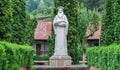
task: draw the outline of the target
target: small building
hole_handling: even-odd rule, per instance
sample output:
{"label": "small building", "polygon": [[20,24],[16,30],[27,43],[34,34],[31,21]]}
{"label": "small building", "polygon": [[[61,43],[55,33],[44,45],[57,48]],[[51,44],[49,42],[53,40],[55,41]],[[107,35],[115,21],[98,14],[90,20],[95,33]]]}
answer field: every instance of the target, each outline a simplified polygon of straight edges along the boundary
{"label": "small building", "polygon": [[95,32],[93,36],[88,37],[87,41],[88,47],[99,46],[100,46],[100,41],[101,31],[101,27],[99,27],[99,29]]}
{"label": "small building", "polygon": [[33,45],[34,50],[35,50],[37,55],[47,55],[48,49],[49,46],[47,41],[50,35],[51,35],[51,31],[52,27],[51,22],[38,21],[37,27],[36,27],[34,35],[35,43]]}

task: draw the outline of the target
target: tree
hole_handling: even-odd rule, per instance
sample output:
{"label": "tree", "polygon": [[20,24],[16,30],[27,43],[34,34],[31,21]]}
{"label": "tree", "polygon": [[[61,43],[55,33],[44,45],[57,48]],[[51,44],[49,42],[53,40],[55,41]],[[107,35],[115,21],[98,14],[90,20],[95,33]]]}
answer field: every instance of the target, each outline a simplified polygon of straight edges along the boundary
{"label": "tree", "polygon": [[45,4],[44,2],[40,2],[39,6],[38,7],[38,13],[47,14],[47,12],[46,12],[48,8]]}
{"label": "tree", "polygon": [[0,40],[5,40],[9,41],[10,40],[12,35],[11,31],[12,29],[11,24],[13,20],[12,17],[12,11],[11,4],[12,6],[11,0],[0,0]]}
{"label": "tree", "polygon": [[24,36],[25,37],[23,37],[25,41],[25,43],[30,44],[28,45],[32,45],[34,41],[34,36],[35,28],[37,24],[37,22],[36,18],[31,18],[27,13],[27,16],[26,21],[27,19],[27,24],[25,26],[24,33],[25,31]]}
{"label": "tree", "polygon": [[119,5],[120,1],[118,0],[106,0],[105,9],[104,15],[103,18],[103,23],[104,23],[102,27],[102,34],[101,41],[102,45],[109,45],[113,43],[119,43],[120,41],[120,29],[119,28],[120,24],[119,20],[120,22],[120,11],[119,13],[120,9],[119,10],[120,6],[120,3]]}
{"label": "tree", "polygon": [[43,0],[46,6],[49,7],[53,5],[53,0]]}
{"label": "tree", "polygon": [[34,29],[37,23],[36,21],[30,18],[30,17],[26,12],[25,5],[25,1],[23,0],[14,0],[16,1],[12,0],[12,5],[13,3],[12,7],[13,11],[13,17],[14,15],[13,20],[14,20],[12,24],[12,37],[11,42],[17,43],[20,44],[31,44],[32,43],[31,40],[32,42],[34,38],[33,37],[34,33]]}
{"label": "tree", "polygon": [[39,3],[39,5],[37,9],[38,13],[38,14],[45,15],[51,15],[51,14],[53,7],[53,0],[41,0]]}
{"label": "tree", "polygon": [[26,7],[28,12],[30,13],[34,10],[37,9],[38,5],[38,3],[33,0],[26,0]]}
{"label": "tree", "polygon": [[92,10],[97,9],[95,10],[102,9],[103,9],[103,7],[105,0],[77,0],[81,3],[84,3],[85,7],[87,7],[87,9]]}
{"label": "tree", "polygon": [[[120,1],[118,0],[115,1],[115,5],[114,10],[115,8],[114,13],[114,23],[112,23],[116,25],[115,26],[114,28],[115,28],[114,32],[115,36],[115,43],[119,44],[120,42]],[[114,4],[113,3],[113,5],[114,5]]]}
{"label": "tree", "polygon": [[19,43],[20,44],[24,44],[24,40],[23,42],[24,39],[23,36],[24,38],[24,34],[25,32],[24,31],[26,23],[27,25],[26,15],[25,4],[24,0],[14,0],[16,1],[12,0],[12,5],[13,3],[12,7],[13,11],[13,14],[14,18],[13,16],[12,30],[12,38],[11,42]]}
{"label": "tree", "polygon": [[[78,31],[80,37],[80,39],[79,37],[80,43],[82,45],[80,45],[83,51],[83,53],[85,53],[86,47],[86,45],[88,37],[92,36],[98,29],[99,28],[100,14],[96,11],[95,10],[91,11],[92,10],[87,10],[87,8],[82,4],[84,3],[81,3],[79,9],[78,21],[79,25],[78,24],[78,29],[79,33]],[[89,34],[85,33],[89,31]]]}
{"label": "tree", "polygon": [[48,56],[50,57],[54,54],[55,42],[55,36],[53,31],[53,27],[52,29],[52,33],[48,40],[49,47],[48,50]]}
{"label": "tree", "polygon": [[51,15],[54,4],[53,0],[26,0],[26,5],[27,3],[26,8],[29,14],[37,17],[44,16],[46,16]]}
{"label": "tree", "polygon": [[0,12],[1,10],[0,15],[1,15],[0,20],[0,40],[3,40],[12,42],[20,44],[31,44],[34,38],[33,37],[34,33],[34,29],[37,23],[35,19],[31,19],[30,17],[26,12],[25,5],[25,1],[23,0],[7,0],[9,1],[5,0],[4,0],[0,1],[0,3],[1,7],[0,5]]}

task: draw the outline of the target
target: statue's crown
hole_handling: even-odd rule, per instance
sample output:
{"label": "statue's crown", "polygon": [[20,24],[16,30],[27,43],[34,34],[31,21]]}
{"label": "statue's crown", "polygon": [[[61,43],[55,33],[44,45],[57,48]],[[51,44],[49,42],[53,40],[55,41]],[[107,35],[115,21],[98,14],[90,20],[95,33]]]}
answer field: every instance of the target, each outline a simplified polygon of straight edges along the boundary
{"label": "statue's crown", "polygon": [[56,9],[64,9],[64,7],[60,6]]}

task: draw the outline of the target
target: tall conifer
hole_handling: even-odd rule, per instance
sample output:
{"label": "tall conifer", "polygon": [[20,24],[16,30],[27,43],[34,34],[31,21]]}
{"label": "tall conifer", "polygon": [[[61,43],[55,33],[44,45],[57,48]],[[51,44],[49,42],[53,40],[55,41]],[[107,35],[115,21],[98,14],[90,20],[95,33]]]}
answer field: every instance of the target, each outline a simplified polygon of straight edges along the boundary
{"label": "tall conifer", "polygon": [[109,45],[113,43],[119,43],[120,41],[120,27],[119,29],[120,25],[120,11],[119,13],[120,9],[120,1],[118,0],[106,0],[105,8],[105,12],[103,18],[102,34],[101,41],[102,45]]}
{"label": "tall conifer", "polygon": [[26,0],[12,0],[12,4],[13,14],[13,18],[14,20],[12,24],[12,37],[11,42],[14,42],[20,44],[31,44],[34,40],[34,30],[36,26],[37,23],[35,19],[33,18],[32,20],[30,17],[26,12],[25,4],[26,6],[25,1]]}
{"label": "tall conifer", "polygon": [[12,35],[11,30],[12,30],[11,25],[13,19],[12,18],[12,14],[11,3],[12,5],[11,0],[0,0],[0,40],[5,40],[9,41]]}

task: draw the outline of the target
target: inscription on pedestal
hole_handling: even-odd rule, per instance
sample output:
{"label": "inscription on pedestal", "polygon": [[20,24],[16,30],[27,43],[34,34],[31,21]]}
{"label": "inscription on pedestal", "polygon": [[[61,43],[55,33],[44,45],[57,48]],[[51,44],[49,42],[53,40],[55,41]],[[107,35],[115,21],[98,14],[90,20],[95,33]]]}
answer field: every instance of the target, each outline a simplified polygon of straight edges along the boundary
{"label": "inscription on pedestal", "polygon": [[60,67],[64,66],[64,60],[57,60],[57,66],[61,66]]}
{"label": "inscription on pedestal", "polygon": [[[71,66],[71,59],[70,58],[68,59],[61,59],[55,57],[57,57],[59,56],[54,57],[56,56],[53,57],[51,58],[50,61],[50,66],[61,67],[67,67]],[[63,56],[67,58],[69,56]]]}

